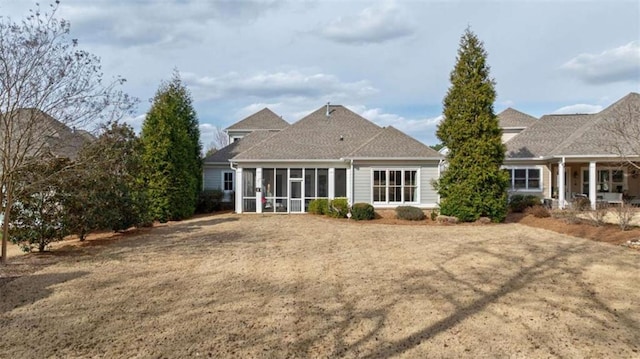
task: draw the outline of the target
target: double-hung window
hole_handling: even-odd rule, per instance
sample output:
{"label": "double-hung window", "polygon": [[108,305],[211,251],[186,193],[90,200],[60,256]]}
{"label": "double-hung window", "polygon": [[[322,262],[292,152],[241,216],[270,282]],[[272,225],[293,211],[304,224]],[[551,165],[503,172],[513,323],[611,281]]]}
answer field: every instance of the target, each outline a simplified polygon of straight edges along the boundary
{"label": "double-hung window", "polygon": [[506,170],[509,175],[510,190],[516,191],[521,190],[528,191],[536,191],[541,190],[541,170],[538,168],[507,168]]}
{"label": "double-hung window", "polygon": [[222,186],[224,191],[233,191],[234,185],[233,176],[233,172],[223,172],[223,186]]}
{"label": "double-hung window", "polygon": [[414,169],[374,169],[372,175],[373,179],[372,184],[372,188],[373,202],[380,204],[416,203],[418,200],[417,196],[418,190],[418,171]]}

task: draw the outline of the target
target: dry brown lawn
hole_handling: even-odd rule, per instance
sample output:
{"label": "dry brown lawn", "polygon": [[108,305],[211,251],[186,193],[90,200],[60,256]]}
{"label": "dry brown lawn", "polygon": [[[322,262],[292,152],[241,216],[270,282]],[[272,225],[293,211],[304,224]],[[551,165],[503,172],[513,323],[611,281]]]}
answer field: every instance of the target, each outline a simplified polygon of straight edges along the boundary
{"label": "dry brown lawn", "polygon": [[640,358],[640,252],[517,224],[436,226],[410,226],[364,223],[302,215],[242,215],[224,214],[171,224],[114,239],[99,239],[82,245],[66,241],[50,254],[13,257],[0,279],[0,357],[12,358],[79,357],[227,357],[250,358],[346,357],[371,358],[401,357],[578,358]]}

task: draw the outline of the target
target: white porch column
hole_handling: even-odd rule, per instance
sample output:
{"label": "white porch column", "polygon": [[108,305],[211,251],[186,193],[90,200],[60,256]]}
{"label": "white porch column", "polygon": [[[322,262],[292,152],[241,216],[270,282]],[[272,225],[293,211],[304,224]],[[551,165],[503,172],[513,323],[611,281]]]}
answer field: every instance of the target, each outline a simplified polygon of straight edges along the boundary
{"label": "white porch column", "polygon": [[559,163],[558,166],[558,192],[559,208],[564,210],[565,206],[565,161],[564,156]]}
{"label": "white porch column", "polygon": [[552,165],[548,164],[547,163],[546,168],[548,171],[548,179],[547,190],[548,194],[547,198],[552,198],[553,196],[553,189],[552,182],[553,184],[552,175],[553,177]]}
{"label": "white porch column", "polygon": [[242,168],[237,168],[236,171],[235,201],[236,213],[242,213],[243,208],[242,203],[243,205],[243,199],[242,199],[244,191],[242,186],[243,184],[243,172]]}
{"label": "white porch column", "polygon": [[352,176],[352,172],[351,168],[347,168],[346,171],[346,178],[347,184],[346,182],[347,197],[349,205],[353,205],[353,200],[352,196],[353,192],[352,190],[353,186]]}
{"label": "white porch column", "polygon": [[329,168],[328,171],[328,193],[329,199],[334,199],[335,195],[335,168]]}
{"label": "white porch column", "polygon": [[589,164],[589,197],[592,209],[596,209],[596,201],[597,197],[596,190],[596,186],[597,182],[596,177],[596,162],[592,160]]}
{"label": "white porch column", "polygon": [[256,213],[262,213],[262,199],[265,194],[262,192],[265,190],[262,185],[263,181],[262,180],[262,168],[258,167],[257,169],[256,167],[256,184],[255,182],[256,189],[260,188],[260,192],[256,191]]}

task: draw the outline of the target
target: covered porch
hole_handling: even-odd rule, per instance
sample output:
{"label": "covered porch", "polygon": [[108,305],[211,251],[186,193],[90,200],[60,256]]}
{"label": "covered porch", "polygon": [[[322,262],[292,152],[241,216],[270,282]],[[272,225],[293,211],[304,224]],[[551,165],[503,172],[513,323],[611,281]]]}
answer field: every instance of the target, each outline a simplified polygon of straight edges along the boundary
{"label": "covered porch", "polygon": [[602,159],[568,158],[564,157],[555,162],[549,164],[551,171],[551,197],[557,199],[559,208],[565,208],[574,200],[579,197],[588,197],[592,209],[596,208],[597,202],[613,205],[640,205],[640,162],[626,162],[622,163],[618,160]]}

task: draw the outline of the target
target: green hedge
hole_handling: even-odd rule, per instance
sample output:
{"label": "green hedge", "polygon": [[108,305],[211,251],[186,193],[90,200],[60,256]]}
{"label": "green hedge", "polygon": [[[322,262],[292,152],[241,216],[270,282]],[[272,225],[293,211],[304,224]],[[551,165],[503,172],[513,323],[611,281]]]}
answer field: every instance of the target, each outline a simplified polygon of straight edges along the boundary
{"label": "green hedge", "polygon": [[524,212],[527,208],[532,207],[541,203],[540,197],[532,195],[513,194],[509,200],[509,208],[511,212],[520,213]]}
{"label": "green hedge", "polygon": [[396,208],[396,216],[398,219],[411,220],[422,220],[426,218],[424,212],[419,208],[411,206],[400,206]]}
{"label": "green hedge", "polygon": [[[196,213],[202,214],[206,213],[210,213],[221,210],[223,206],[222,199],[223,201],[224,193],[221,189],[216,189],[212,190],[205,190],[200,192],[196,208]],[[234,198],[233,193],[231,196],[232,200]]]}
{"label": "green hedge", "polygon": [[347,198],[337,198],[330,201],[327,215],[328,214],[330,217],[337,218],[346,218],[349,211],[349,206]]}
{"label": "green hedge", "polygon": [[351,209],[352,218],[355,220],[370,220],[374,219],[375,215],[374,207],[370,204],[366,203],[355,203]]}
{"label": "green hedge", "polygon": [[308,209],[308,213],[320,215],[328,214],[328,204],[329,206],[328,200],[324,198],[319,198],[321,199],[317,199],[310,201]]}

